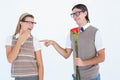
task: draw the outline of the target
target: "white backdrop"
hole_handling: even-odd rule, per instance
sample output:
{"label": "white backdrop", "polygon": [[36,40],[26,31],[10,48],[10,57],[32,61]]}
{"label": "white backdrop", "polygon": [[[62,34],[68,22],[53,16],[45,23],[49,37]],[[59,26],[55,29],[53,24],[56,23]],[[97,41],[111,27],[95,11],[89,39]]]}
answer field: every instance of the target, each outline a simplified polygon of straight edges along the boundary
{"label": "white backdrop", "polygon": [[[120,16],[120,9],[118,9],[120,6],[119,4],[120,2],[119,0],[0,0],[0,51],[0,80],[14,80],[11,76],[10,72],[11,64],[8,63],[6,57],[5,49],[6,39],[8,36],[13,34],[15,30],[19,16],[23,13],[26,12],[33,14],[35,16],[35,20],[37,23],[34,28],[32,32],[34,36],[41,40],[44,39],[52,39],[57,41],[61,46],[65,47],[66,36],[70,28],[74,27],[77,25],[76,24],[70,16],[71,10],[74,5],[80,3],[86,4],[89,10],[89,14],[91,23],[95,26],[100,29],[104,44],[106,48],[106,58],[105,62],[100,64],[100,66],[101,80],[117,80],[119,79],[120,65],[119,61],[120,59],[120,50],[119,52],[120,46],[119,48],[120,43],[120,39],[119,34],[120,34],[119,30],[120,24],[119,20]],[[73,66],[72,55],[67,59],[65,59],[57,53],[53,47],[51,46],[47,48],[41,42],[42,48],[42,53],[44,65],[44,76],[45,80],[72,80],[71,74],[73,73]]]}

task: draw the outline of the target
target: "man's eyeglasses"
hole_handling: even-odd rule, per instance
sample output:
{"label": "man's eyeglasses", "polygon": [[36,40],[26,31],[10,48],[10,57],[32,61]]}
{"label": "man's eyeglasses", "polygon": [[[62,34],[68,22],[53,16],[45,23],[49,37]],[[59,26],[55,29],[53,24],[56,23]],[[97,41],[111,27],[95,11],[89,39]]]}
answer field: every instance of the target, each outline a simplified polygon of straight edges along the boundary
{"label": "man's eyeglasses", "polygon": [[36,22],[28,21],[23,21],[21,22],[25,22],[29,24],[36,24]]}
{"label": "man's eyeglasses", "polygon": [[81,12],[84,12],[82,11],[78,11],[70,14],[72,17],[76,17],[74,16],[78,17],[79,16]]}

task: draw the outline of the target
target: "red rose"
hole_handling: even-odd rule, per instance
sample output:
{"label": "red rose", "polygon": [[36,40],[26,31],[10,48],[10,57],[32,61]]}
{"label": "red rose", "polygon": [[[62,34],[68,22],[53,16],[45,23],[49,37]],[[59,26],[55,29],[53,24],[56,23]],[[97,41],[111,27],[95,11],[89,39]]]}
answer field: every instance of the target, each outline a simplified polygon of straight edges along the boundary
{"label": "red rose", "polygon": [[76,28],[74,28],[70,30],[70,32],[75,33],[79,33],[80,32],[80,28],[78,27]]}

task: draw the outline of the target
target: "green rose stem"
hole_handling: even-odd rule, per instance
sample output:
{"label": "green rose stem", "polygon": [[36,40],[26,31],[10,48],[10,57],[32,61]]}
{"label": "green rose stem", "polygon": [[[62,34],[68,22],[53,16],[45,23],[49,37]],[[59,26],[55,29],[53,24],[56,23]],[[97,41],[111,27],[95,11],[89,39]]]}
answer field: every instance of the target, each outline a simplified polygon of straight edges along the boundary
{"label": "green rose stem", "polygon": [[[73,33],[74,41],[75,41],[75,45],[76,57],[78,58],[79,57],[78,54],[78,33]],[[76,80],[81,80],[80,75],[79,66],[76,66]]]}

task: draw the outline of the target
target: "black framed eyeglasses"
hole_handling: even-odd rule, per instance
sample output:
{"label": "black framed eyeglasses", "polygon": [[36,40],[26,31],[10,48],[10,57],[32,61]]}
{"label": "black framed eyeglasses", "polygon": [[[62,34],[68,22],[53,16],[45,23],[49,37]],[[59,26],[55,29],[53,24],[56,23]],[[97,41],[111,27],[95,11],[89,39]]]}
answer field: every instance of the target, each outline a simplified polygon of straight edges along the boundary
{"label": "black framed eyeglasses", "polygon": [[29,24],[36,24],[36,22],[28,21],[23,21],[21,22],[25,22]]}
{"label": "black framed eyeglasses", "polygon": [[78,11],[70,14],[72,17],[77,16],[79,16],[81,12],[84,12],[82,11]]}

